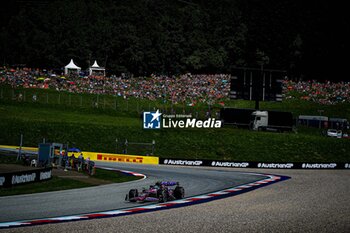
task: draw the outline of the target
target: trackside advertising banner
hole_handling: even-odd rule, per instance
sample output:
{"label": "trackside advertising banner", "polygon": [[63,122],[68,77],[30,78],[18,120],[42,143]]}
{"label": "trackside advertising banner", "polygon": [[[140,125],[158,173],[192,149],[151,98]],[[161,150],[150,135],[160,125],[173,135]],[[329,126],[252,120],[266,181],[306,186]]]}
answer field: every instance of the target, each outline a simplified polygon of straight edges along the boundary
{"label": "trackside advertising banner", "polygon": [[36,182],[47,180],[52,178],[52,168],[47,168],[43,169],[38,169],[34,170],[17,172],[13,173],[0,173],[0,187],[10,187],[16,185],[27,183]]}
{"label": "trackside advertising banner", "polygon": [[278,169],[350,169],[350,163],[317,163],[307,162],[303,163],[297,162],[281,163],[259,162],[230,161],[210,160],[205,160],[201,159],[195,160],[182,159],[166,158],[159,158],[159,164],[170,165],[193,166],[221,167],[242,168],[255,168]]}
{"label": "trackside advertising banner", "polygon": [[[141,156],[135,155],[117,154],[107,153],[93,152],[89,152],[83,151],[82,153],[85,159],[88,158],[93,161],[110,162],[134,163],[145,164],[158,164],[158,157],[150,156]],[[70,156],[73,154],[75,154],[75,157],[78,157],[80,153],[76,153],[69,152],[68,155]]]}
{"label": "trackside advertising banner", "polygon": [[[159,164],[158,159],[158,157],[150,156],[129,155],[125,154],[117,154],[109,153],[95,152],[81,151],[83,152],[68,152],[68,156],[72,156],[73,155],[77,158],[81,153],[84,157],[84,160],[88,158],[93,161],[114,162],[132,163],[149,164]],[[8,149],[12,149],[19,150],[19,146],[14,146],[0,145],[0,150],[1,148]],[[22,150],[27,150],[35,152],[39,151],[38,150],[38,148],[32,147],[22,147]]]}

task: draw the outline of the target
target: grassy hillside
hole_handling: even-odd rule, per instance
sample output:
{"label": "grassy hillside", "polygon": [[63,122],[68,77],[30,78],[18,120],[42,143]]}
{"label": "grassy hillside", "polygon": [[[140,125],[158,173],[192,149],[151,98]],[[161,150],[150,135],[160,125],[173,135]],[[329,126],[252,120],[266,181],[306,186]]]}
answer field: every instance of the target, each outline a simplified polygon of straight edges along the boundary
{"label": "grassy hillside", "polygon": [[[155,155],[162,157],[195,158],[206,158],[228,160],[265,161],[316,161],[323,162],[332,161],[349,162],[350,140],[323,137],[318,129],[299,128],[297,133],[284,133],[256,132],[228,127],[217,129],[177,129],[143,130],[141,119],[136,109],[138,100],[130,100],[128,110],[100,108],[49,103],[38,103],[13,101],[9,99],[1,98],[0,103],[0,144],[19,145],[20,133],[24,133],[24,146],[35,146],[44,139],[51,142],[67,143],[71,146],[75,146],[87,151],[114,152],[118,149],[121,153],[126,138],[130,142],[150,142],[155,139]],[[295,116],[302,114],[309,114],[318,115],[317,109],[325,110],[324,115],[336,117],[342,117],[350,119],[350,103],[334,106],[320,106],[316,104],[297,100],[290,100],[283,103],[261,103],[261,109],[276,109],[294,112]],[[129,145],[128,154],[141,154],[150,153],[150,147],[144,148]],[[247,101],[227,101],[226,105],[238,107],[253,107],[255,103]],[[198,106],[195,111],[205,112],[208,106]],[[151,102],[143,101],[144,105],[160,104]],[[115,141],[117,137],[119,142],[118,148]],[[186,107],[187,111],[191,111],[190,107]],[[165,103],[162,107],[169,107]],[[175,106],[179,109],[184,106]],[[91,94],[91,98],[97,97]]]}

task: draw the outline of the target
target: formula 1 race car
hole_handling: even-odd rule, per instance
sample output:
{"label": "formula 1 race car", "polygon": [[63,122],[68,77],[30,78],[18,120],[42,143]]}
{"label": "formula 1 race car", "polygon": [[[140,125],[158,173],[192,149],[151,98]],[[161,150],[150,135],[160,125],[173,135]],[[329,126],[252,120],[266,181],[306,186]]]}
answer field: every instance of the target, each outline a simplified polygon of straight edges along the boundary
{"label": "formula 1 race car", "polygon": [[180,199],[184,198],[185,193],[184,188],[180,186],[178,182],[175,182],[163,181],[161,182],[156,182],[156,184],[149,187],[149,189],[143,188],[141,192],[140,192],[136,189],[131,189],[127,195],[126,196],[125,200],[131,202],[141,202],[152,201],[165,202],[173,200]]}

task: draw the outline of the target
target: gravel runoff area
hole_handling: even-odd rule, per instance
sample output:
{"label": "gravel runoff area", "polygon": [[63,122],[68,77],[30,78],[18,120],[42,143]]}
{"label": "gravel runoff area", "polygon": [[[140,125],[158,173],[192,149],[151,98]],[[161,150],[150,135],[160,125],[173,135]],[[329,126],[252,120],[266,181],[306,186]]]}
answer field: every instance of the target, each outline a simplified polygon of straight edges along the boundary
{"label": "gravel runoff area", "polygon": [[236,171],[267,173],[291,176],[291,179],[271,185],[243,194],[198,205],[166,210],[120,217],[45,225],[0,230],[2,232],[80,232],[161,232],[165,230],[171,232],[275,232],[350,232],[350,170],[279,170],[257,169],[234,169]]}

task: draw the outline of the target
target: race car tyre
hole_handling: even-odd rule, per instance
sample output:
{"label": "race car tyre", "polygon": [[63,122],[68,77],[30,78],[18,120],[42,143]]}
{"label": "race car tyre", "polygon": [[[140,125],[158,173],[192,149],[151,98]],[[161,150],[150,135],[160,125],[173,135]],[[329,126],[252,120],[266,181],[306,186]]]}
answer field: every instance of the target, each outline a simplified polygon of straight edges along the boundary
{"label": "race car tyre", "polygon": [[168,200],[168,194],[167,190],[163,189],[161,192],[161,195],[159,197],[159,202],[167,202]]}
{"label": "race car tyre", "polygon": [[129,192],[129,201],[132,202],[136,202],[136,199],[133,198],[138,197],[138,190],[136,189],[131,189]]}
{"label": "race car tyre", "polygon": [[185,195],[185,191],[183,187],[177,186],[174,190],[174,197],[177,199],[183,199]]}

